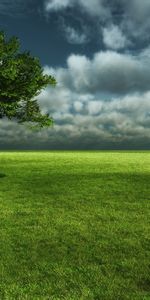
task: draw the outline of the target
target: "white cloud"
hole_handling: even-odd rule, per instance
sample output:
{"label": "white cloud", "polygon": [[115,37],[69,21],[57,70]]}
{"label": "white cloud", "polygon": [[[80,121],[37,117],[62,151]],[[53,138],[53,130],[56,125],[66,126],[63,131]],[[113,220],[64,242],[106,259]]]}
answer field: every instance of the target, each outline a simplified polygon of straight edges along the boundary
{"label": "white cloud", "polygon": [[[53,11],[58,11],[67,9],[68,7],[77,8],[88,15],[95,23],[101,26],[106,28],[104,35],[104,39],[109,47],[113,49],[123,49],[124,45],[126,45],[126,39],[133,42],[136,38],[136,42],[143,41],[147,41],[149,36],[150,26],[150,20],[149,16],[150,8],[150,0],[122,0],[118,2],[118,0],[104,1],[106,0],[46,0],[45,10],[49,13]],[[111,29],[112,37],[110,35],[107,28],[108,22],[116,25],[116,21],[119,28],[115,28]],[[126,38],[121,34],[120,27],[126,34]],[[115,45],[115,40],[116,42],[116,48]]]}
{"label": "white cloud", "polygon": [[95,101],[97,100],[88,102],[88,106],[87,104],[88,111],[90,115],[95,115],[100,114],[101,110],[102,112],[103,106],[103,102],[101,101]]}
{"label": "white cloud", "polygon": [[[129,148],[138,148],[150,145],[150,116],[148,112],[150,112],[150,92],[125,96],[118,99],[114,98],[108,101],[105,101],[94,96],[91,102],[87,94],[87,101],[82,102],[83,99],[80,99],[80,95],[72,93],[69,91],[70,97],[68,100],[69,107],[65,106],[66,100],[62,98],[62,106],[55,108],[55,113],[53,114],[55,121],[54,129],[50,129],[37,133],[30,131],[25,130],[24,127],[9,121],[1,121],[0,130],[0,139],[3,146],[8,145],[11,147],[23,147],[27,146],[34,147],[48,147],[49,149],[64,148],[70,148],[74,149],[79,148],[86,149],[90,148],[101,149],[108,146],[111,147],[117,146]],[[41,108],[47,106],[46,102],[44,102],[45,95],[42,91],[41,98]],[[51,90],[48,90],[49,96],[49,109],[53,103],[53,99],[51,96]],[[57,98],[61,97],[63,88],[61,87],[62,90],[56,88]],[[76,112],[71,112],[72,104],[76,108]],[[74,100],[78,98],[78,102]],[[141,144],[142,142],[146,144]]]}
{"label": "white cloud", "polygon": [[[47,97],[44,90],[40,96],[39,95],[41,108],[44,110],[46,109],[54,116],[55,124],[54,129],[48,131],[45,140],[50,140],[52,149],[55,145],[60,145],[60,147],[85,148],[91,147],[100,148],[104,145],[120,145],[128,147],[142,147],[141,142],[148,147],[150,144],[150,91],[129,94],[127,90],[127,95],[114,96],[107,100],[103,98],[102,94],[82,92],[82,86],[78,85],[78,89],[74,89],[72,85],[68,85],[68,82],[64,76],[64,72],[71,73],[73,66],[75,71],[72,75],[75,81],[80,74],[80,82],[83,75],[83,73],[79,74],[80,70],[79,66],[81,65],[81,72],[84,68],[88,73],[88,66],[92,62],[85,57],[78,57],[78,64],[76,61],[76,56],[68,58],[68,69],[53,69],[53,73],[62,82],[54,89],[50,88],[46,90],[47,92]],[[45,72],[49,73],[48,67],[46,67]],[[97,66],[97,61],[94,62]]]}
{"label": "white cloud", "polygon": [[47,12],[49,12],[63,10],[69,7],[73,7],[73,6],[77,7],[77,6],[86,11],[89,15],[94,16],[107,16],[109,12],[109,9],[104,6],[102,0],[63,0],[46,0],[45,3],[45,8]]}
{"label": "white cloud", "polygon": [[70,26],[65,26],[65,24],[63,28],[65,35],[65,36],[67,40],[70,44],[83,44],[87,42],[88,42],[88,38],[86,34],[84,32],[80,32],[78,31],[74,28]]}
{"label": "white cloud", "polygon": [[102,0],[78,0],[77,2],[80,7],[84,10],[91,16],[96,17],[94,16],[99,17],[101,17],[103,19],[110,17],[110,10],[105,4],[104,6],[104,1]]}
{"label": "white cloud", "polygon": [[74,108],[76,112],[81,112],[83,108],[83,103],[79,101],[75,101],[73,105],[74,105]]}
{"label": "white cloud", "polygon": [[74,4],[74,0],[46,0],[45,3],[45,7],[46,11],[50,12],[51,11],[55,11],[67,8],[68,7],[73,5]]}
{"label": "white cloud", "polygon": [[[89,59],[85,56],[76,55],[72,55],[68,58],[66,68],[53,68],[45,67],[44,73],[54,75],[58,83],[55,88],[49,87],[42,91],[37,98],[43,112],[47,112],[54,118],[55,124],[53,128],[37,133],[33,133],[14,123],[6,120],[1,122],[0,131],[1,148],[6,146],[11,147],[19,147],[59,149],[98,149],[118,147],[127,148],[146,148],[150,147],[150,71],[148,56],[149,52],[147,48],[143,53],[136,57],[129,55],[115,53],[114,51],[100,52],[94,55],[93,59]],[[113,92],[117,95],[112,95],[106,99],[103,95],[102,91]]]}
{"label": "white cloud", "polygon": [[[148,47],[139,54],[134,56],[126,53],[120,54],[114,51],[101,51],[97,53],[90,59],[85,55],[77,55],[73,54],[68,57],[66,67],[64,68],[50,68],[46,66],[44,72],[55,76],[58,83],[56,88],[49,87],[41,92],[37,98],[43,112],[47,112],[54,118],[55,124],[53,129],[44,130],[38,133],[31,132],[13,122],[5,120],[0,121],[0,132],[1,148],[9,144],[10,147],[23,147],[28,144],[31,147],[47,147],[51,149],[62,148],[101,148],[114,145],[120,145],[128,147],[144,147],[141,142],[145,143],[146,147],[150,147],[150,56],[150,48]],[[45,3],[45,8],[47,12],[64,10],[68,7],[78,6],[84,13],[86,12],[99,25],[103,26],[103,36],[105,45],[114,50],[122,49],[127,46],[129,36],[139,36],[142,40],[144,30],[150,28],[149,13],[149,1],[145,0],[123,0],[119,2],[123,13],[121,20],[118,26],[114,25],[109,26],[107,21],[109,17],[109,24],[115,24],[112,12],[118,1],[112,0],[110,6],[110,1],[94,0],[47,0]],[[68,41],[75,43],[84,43],[86,32],[81,33],[68,25],[66,32],[68,35]],[[5,13],[12,9],[13,1],[9,0],[1,0],[0,7],[1,13]],[[124,32],[128,33],[126,37],[122,34]],[[18,1],[18,8],[22,0]],[[105,93],[108,95],[107,101]]]}
{"label": "white cloud", "polygon": [[118,49],[122,49],[128,46],[129,44],[128,40],[119,28],[118,26],[112,24],[111,26],[103,28],[102,32],[103,34],[103,41],[106,47],[112,49],[116,50]]}
{"label": "white cloud", "polygon": [[68,77],[70,80],[69,85],[71,84],[75,90],[82,93],[87,92],[92,93],[99,92],[107,92],[119,94],[132,92],[137,91],[144,91],[149,90],[150,84],[150,64],[145,63],[138,57],[127,54],[120,54],[113,51],[108,51],[104,52],[102,51],[96,54],[95,54],[92,60],[89,60],[86,56],[76,55],[72,55],[69,57],[67,62],[68,66]]}

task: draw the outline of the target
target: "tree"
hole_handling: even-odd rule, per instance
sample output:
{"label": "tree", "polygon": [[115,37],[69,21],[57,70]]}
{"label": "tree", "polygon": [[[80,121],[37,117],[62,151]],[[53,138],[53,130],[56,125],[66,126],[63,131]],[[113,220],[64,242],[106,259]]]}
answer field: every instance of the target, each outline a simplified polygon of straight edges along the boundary
{"label": "tree", "polygon": [[33,98],[40,94],[41,90],[50,84],[51,85],[56,86],[56,81],[54,77],[43,74],[43,70],[41,67],[39,59],[31,56],[29,50],[22,53],[19,52],[20,44],[18,38],[13,37],[7,40],[3,31],[0,31],[0,118],[6,117],[9,119],[15,119],[19,123],[26,123],[35,127],[39,128],[48,127],[53,124],[53,119],[47,114],[42,114],[38,102]]}

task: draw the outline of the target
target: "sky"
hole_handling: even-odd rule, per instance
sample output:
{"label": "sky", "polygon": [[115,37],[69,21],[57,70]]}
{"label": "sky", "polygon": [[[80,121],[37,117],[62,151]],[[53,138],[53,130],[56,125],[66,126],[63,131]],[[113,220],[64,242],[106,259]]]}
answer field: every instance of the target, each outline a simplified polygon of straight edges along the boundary
{"label": "sky", "polygon": [[20,149],[85,150],[150,149],[150,17],[150,0],[41,0],[0,0],[0,30],[4,30],[8,38],[12,36],[17,36],[21,44],[20,51],[29,50],[32,55],[40,58],[44,74],[54,75],[58,85],[54,88],[49,86],[38,95],[37,100],[43,113],[47,112],[54,120],[54,127],[34,132],[24,126],[5,119],[0,120],[0,149]]}

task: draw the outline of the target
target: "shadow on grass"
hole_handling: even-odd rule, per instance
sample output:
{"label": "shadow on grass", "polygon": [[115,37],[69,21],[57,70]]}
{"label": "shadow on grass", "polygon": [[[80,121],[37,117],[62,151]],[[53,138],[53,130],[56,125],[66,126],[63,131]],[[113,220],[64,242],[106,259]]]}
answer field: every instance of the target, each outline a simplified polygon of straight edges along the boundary
{"label": "shadow on grass", "polygon": [[[34,175],[34,176],[26,177],[25,178],[23,182],[23,183],[27,182],[29,184],[34,185],[38,188],[41,184],[46,185],[50,187],[57,183],[57,185],[62,185],[71,183],[74,185],[83,183],[87,184],[88,182],[91,183],[110,183],[115,184],[119,182],[120,184],[124,183],[129,184],[134,184],[139,186],[139,182],[145,185],[149,183],[150,179],[150,174],[140,173],[134,173],[128,174],[120,172],[108,172],[106,173],[91,173],[75,174],[69,173],[71,174],[60,174],[56,173],[50,174],[43,174],[37,178],[35,174]],[[0,176],[1,178],[1,173]]]}
{"label": "shadow on grass", "polygon": [[1,173],[0,174],[0,179],[6,177],[6,175]]}
{"label": "shadow on grass", "polygon": [[34,176],[34,178],[31,176],[27,178],[23,181],[24,188],[29,189],[34,189],[34,192],[39,194],[39,190],[43,189],[45,191],[56,194],[61,192],[70,193],[70,192],[75,193],[82,188],[84,192],[89,191],[95,193],[95,187],[97,188],[97,192],[101,193],[102,192],[106,192],[106,190],[109,195],[111,193],[120,195],[130,193],[135,194],[135,196],[139,195],[143,198],[149,199],[149,188],[150,176],[149,174],[135,173],[128,174],[116,172],[109,172],[105,173],[97,173],[77,174],[56,174],[46,175],[39,177]]}

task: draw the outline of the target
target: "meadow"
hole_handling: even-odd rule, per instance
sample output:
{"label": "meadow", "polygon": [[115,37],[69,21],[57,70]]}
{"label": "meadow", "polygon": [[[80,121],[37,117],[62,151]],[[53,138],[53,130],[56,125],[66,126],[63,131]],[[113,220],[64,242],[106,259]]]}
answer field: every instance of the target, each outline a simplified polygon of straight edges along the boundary
{"label": "meadow", "polygon": [[26,151],[22,152],[0,152],[0,299],[9,300],[49,300],[138,300],[150,300],[150,220],[149,216],[150,200],[150,151],[41,151],[37,152]]}

